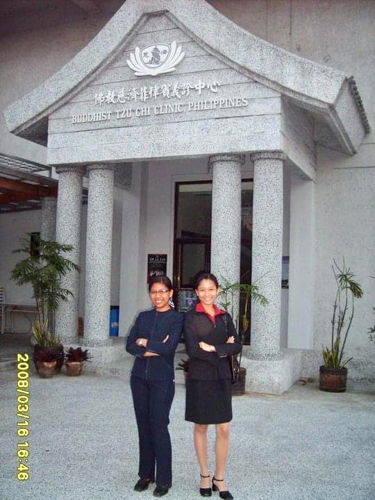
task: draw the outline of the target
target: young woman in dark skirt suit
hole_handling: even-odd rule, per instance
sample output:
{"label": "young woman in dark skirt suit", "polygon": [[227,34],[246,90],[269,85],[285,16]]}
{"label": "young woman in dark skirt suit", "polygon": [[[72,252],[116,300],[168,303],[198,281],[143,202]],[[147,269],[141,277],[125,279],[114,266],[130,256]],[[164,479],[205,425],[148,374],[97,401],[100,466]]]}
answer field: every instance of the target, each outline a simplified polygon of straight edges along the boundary
{"label": "young woman in dark skirt suit", "polygon": [[172,309],[170,303],[173,293],[171,281],[165,276],[158,276],[150,279],[149,288],[150,297],[154,308],[140,313],[127,339],[126,350],[135,357],[131,378],[131,388],[138,429],[139,441],[139,479],[133,490],[140,492],[146,490],[149,484],[154,482],[156,476],[156,488],[153,495],[159,497],[166,494],[172,485],[172,455],[170,435],[168,430],[169,414],[175,391],[174,376],[174,354],[182,332],[183,319],[182,315]]}
{"label": "young woman in dark skirt suit", "polygon": [[[224,481],[224,475],[229,445],[229,433],[232,416],[231,371],[228,356],[240,353],[242,346],[230,315],[217,307],[214,303],[219,293],[219,286],[216,277],[210,273],[202,273],[197,278],[195,285],[195,290],[200,302],[185,314],[184,333],[187,352],[189,356],[189,368],[186,391],[186,410],[185,419],[195,423],[194,430],[194,443],[199,464],[201,477],[200,492],[202,496],[211,496],[212,491],[219,491],[220,497],[227,500],[234,498],[228,490]],[[212,490],[207,460],[207,432],[209,424],[215,424],[216,430],[215,456],[216,462],[215,474],[212,479]]]}

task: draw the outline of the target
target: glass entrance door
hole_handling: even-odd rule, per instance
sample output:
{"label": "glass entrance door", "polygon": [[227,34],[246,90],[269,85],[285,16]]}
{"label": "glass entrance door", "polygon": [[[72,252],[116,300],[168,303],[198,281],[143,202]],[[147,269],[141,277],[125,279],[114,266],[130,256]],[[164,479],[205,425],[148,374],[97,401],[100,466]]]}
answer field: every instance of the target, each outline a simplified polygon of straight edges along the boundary
{"label": "glass entrance door", "polygon": [[[175,204],[175,228],[174,251],[174,285],[176,292],[175,301],[179,310],[184,311],[193,303],[195,295],[193,289],[194,279],[197,273],[204,270],[210,271],[211,234],[212,204],[212,182],[204,182],[176,183]],[[250,179],[242,182],[241,210],[242,214],[241,243],[241,283],[251,283],[252,212],[253,204],[253,183]]]}
{"label": "glass entrance door", "polygon": [[186,240],[180,239],[176,241],[176,248],[178,256],[177,261],[179,267],[177,271],[176,282],[178,288],[192,288],[194,283],[194,278],[197,273],[202,270],[209,269],[210,265],[210,240]]}

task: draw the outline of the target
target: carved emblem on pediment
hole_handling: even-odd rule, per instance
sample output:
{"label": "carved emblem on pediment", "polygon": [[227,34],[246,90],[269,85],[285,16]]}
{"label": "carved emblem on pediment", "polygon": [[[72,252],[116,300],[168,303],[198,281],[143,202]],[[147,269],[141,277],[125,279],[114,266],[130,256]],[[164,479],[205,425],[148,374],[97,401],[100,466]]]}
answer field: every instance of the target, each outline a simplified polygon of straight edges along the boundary
{"label": "carved emblem on pediment", "polygon": [[134,72],[135,76],[156,76],[160,74],[169,73],[175,70],[177,65],[182,61],[185,55],[181,46],[177,46],[177,44],[174,40],[171,45],[163,44],[153,44],[141,49],[137,46],[134,52],[130,54],[130,59],[127,60],[127,64]]}

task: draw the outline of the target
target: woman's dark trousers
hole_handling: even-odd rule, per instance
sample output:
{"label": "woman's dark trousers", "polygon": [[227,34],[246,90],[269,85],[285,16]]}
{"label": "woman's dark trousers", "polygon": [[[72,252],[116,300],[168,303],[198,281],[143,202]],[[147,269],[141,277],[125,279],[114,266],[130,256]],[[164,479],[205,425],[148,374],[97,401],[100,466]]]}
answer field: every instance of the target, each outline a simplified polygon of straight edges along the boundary
{"label": "woman's dark trousers", "polygon": [[147,380],[136,377],[131,377],[131,386],[139,436],[139,474],[140,478],[149,479],[155,477],[155,465],[156,467],[156,484],[159,486],[172,484],[172,455],[170,435],[168,429],[170,408],[172,403],[175,391],[175,385],[173,380]]}

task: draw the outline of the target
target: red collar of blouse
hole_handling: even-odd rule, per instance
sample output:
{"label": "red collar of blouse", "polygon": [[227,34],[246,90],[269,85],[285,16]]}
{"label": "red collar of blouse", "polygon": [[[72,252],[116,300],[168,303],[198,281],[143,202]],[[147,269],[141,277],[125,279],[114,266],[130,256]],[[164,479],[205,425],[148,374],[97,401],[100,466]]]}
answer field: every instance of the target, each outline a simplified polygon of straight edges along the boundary
{"label": "red collar of blouse", "polygon": [[207,313],[202,304],[202,303],[199,302],[196,306],[195,309],[196,312],[200,312],[206,314],[210,320],[214,323],[215,323],[216,316],[226,314],[226,312],[217,307],[215,303],[213,306],[214,310],[214,316],[212,316],[208,313]]}

